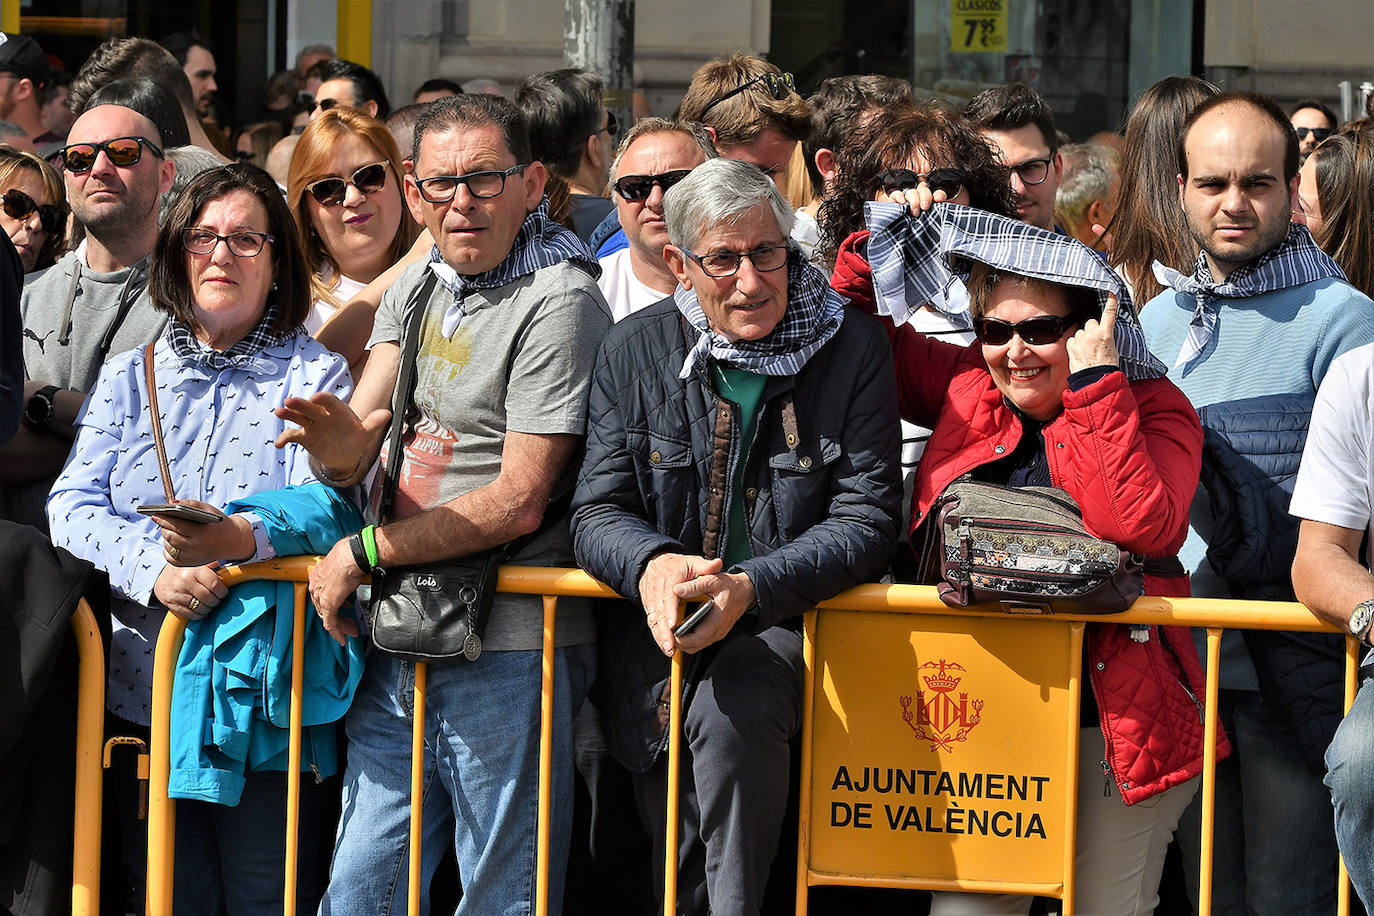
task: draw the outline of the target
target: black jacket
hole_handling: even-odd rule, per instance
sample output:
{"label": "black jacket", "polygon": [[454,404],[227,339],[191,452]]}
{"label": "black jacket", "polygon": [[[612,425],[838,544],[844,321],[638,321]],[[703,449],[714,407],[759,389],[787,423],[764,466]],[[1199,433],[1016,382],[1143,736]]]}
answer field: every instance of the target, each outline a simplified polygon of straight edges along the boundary
{"label": "black jacket", "polygon": [[[1299,520],[1287,512],[1314,405],[1313,393],[1243,399],[1213,404],[1198,410],[1204,430],[1204,449],[1201,484],[1211,505],[1213,528],[1208,534],[1208,562],[1227,582],[1233,597],[1254,600],[1294,601],[1290,572],[1296,550]],[[1345,638],[1331,634],[1245,630],[1244,636],[1264,697],[1279,708],[1297,736],[1304,759],[1313,775],[1325,775],[1324,754],[1342,717]]]}
{"label": "black jacket", "polygon": [[68,623],[83,595],[91,601],[104,638],[108,640],[108,583],[103,573],[51,543],[35,528],[0,520],[0,649],[6,674],[0,682],[0,912],[19,915],[56,913],[70,907],[77,654]]}
{"label": "black jacket", "polygon": [[[711,470],[717,446],[727,448],[730,469],[741,451],[739,418],[729,415],[728,440],[716,441],[722,407],[708,374],[695,370],[685,381],[678,377],[695,336],[669,299],[624,320],[611,330],[598,358],[590,398],[586,455],[573,503],[572,530],[578,564],[636,604],[604,613],[600,620],[601,669],[599,694],[610,750],[632,770],[648,769],[664,744],[660,702],[670,666],[654,643],[638,604],[638,581],[650,559],[662,551],[702,554],[711,528],[725,535],[724,511],[711,507]],[[841,328],[794,377],[768,378],[744,475],[745,494],[729,493],[731,473],[724,473],[724,503],[743,497],[753,556],[731,568],[749,575],[757,593],[757,627],[761,629],[790,620],[828,597],[882,575],[898,540],[901,491],[896,387],[885,331],[873,318],[848,308]]]}

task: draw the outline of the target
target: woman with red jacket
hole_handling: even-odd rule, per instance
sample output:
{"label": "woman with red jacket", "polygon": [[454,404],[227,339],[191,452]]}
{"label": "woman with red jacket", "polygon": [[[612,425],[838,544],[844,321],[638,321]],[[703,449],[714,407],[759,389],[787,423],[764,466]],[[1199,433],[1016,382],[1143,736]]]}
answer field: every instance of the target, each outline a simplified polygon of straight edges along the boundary
{"label": "woman with red jacket", "polygon": [[[1061,487],[1078,502],[1090,533],[1146,557],[1146,594],[1187,597],[1188,581],[1174,555],[1186,536],[1188,512],[1200,470],[1202,433],[1191,405],[1145,348],[1128,301],[1119,314],[1119,283],[1086,248],[1071,240],[966,207],[943,205],[927,213],[876,221],[868,252],[879,276],[895,257],[910,300],[924,301],[911,287],[912,261],[972,264],[966,282],[975,342],[965,348],[934,339],[887,317],[903,418],[934,429],[916,475],[910,540],[921,549],[919,529],[939,493],[963,474],[990,484]],[[1180,816],[1199,787],[1203,739],[1200,665],[1187,629],[1090,624],[1085,639],[1086,682],[1081,719],[1075,907],[1082,913],[1153,913],[1164,855]],[[937,894],[931,913],[1025,913],[1030,902],[1025,897]],[[888,242],[893,225],[911,235],[904,250]]]}

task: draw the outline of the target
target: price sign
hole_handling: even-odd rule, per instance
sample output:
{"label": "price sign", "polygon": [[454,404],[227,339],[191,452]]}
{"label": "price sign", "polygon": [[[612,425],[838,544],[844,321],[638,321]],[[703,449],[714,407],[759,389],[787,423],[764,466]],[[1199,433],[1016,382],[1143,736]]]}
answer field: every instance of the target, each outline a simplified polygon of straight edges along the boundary
{"label": "price sign", "polygon": [[1011,0],[951,0],[951,51],[968,53],[985,52],[1005,53],[1007,49],[1007,5]]}

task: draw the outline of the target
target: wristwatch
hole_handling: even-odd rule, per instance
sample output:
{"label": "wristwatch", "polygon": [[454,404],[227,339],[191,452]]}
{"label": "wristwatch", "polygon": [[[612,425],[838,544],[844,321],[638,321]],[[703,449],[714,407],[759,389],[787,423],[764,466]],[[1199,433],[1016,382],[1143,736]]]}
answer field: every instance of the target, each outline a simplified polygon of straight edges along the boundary
{"label": "wristwatch", "polygon": [[1347,624],[1348,631],[1365,645],[1369,645],[1368,639],[1371,625],[1374,620],[1374,599],[1368,599],[1356,605],[1351,614]]}
{"label": "wristwatch", "polygon": [[55,405],[53,396],[58,390],[57,386],[48,385],[37,390],[27,399],[23,411],[23,418],[26,424],[37,429],[45,428],[52,419],[55,413]]}

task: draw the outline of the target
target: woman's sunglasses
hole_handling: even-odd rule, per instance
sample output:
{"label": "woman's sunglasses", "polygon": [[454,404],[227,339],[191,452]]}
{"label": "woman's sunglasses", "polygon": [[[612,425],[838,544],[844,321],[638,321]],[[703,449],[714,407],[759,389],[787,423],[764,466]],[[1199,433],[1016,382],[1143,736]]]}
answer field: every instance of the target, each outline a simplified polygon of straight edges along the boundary
{"label": "woman's sunglasses", "polygon": [[4,192],[0,202],[6,215],[13,219],[22,220],[34,212],[38,213],[42,231],[51,234],[56,231],[61,221],[61,213],[58,207],[51,205],[39,205],[27,194],[15,188]]}
{"label": "woman's sunglasses", "polygon": [[936,168],[927,173],[920,173],[907,169],[893,169],[882,172],[876,177],[884,191],[890,194],[898,190],[905,191],[916,188],[923,181],[932,192],[943,191],[947,199],[951,199],[958,194],[966,179],[966,172],[956,168]]}
{"label": "woman's sunglasses", "polygon": [[342,203],[346,194],[347,186],[351,184],[362,194],[369,195],[382,189],[386,185],[388,167],[386,162],[379,162],[358,168],[349,179],[333,177],[318,180],[306,186],[306,189],[321,206],[332,207]]}
{"label": "woman's sunglasses", "polygon": [[1018,335],[1027,345],[1048,345],[1059,341],[1073,324],[1065,317],[1053,315],[1040,315],[1020,321],[1014,324],[994,318],[978,317],[973,319],[973,328],[976,339],[981,343],[991,346],[1001,346],[1009,343],[1013,335]]}

